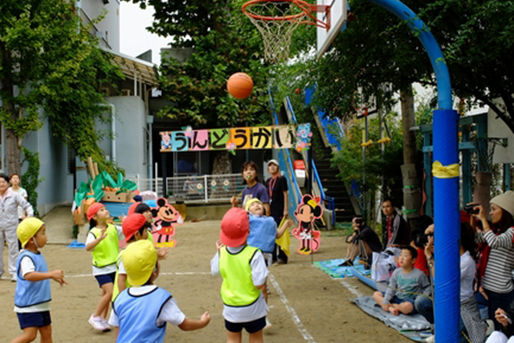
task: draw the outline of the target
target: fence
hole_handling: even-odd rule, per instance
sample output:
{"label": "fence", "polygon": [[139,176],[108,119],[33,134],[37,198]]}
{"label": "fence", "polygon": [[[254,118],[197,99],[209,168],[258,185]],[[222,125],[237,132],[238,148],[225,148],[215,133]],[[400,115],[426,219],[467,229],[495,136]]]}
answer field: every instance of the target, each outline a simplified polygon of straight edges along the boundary
{"label": "fence", "polygon": [[[239,195],[244,188],[242,174],[236,174],[209,175],[195,176],[188,176],[170,177],[166,178],[166,183],[167,197],[171,197],[176,201],[183,201],[186,203],[198,203],[225,202],[230,200],[233,195]],[[163,189],[162,178],[154,179],[146,179],[137,177],[128,178],[136,183],[140,191],[144,191],[148,190],[156,192],[159,198],[163,196]]]}

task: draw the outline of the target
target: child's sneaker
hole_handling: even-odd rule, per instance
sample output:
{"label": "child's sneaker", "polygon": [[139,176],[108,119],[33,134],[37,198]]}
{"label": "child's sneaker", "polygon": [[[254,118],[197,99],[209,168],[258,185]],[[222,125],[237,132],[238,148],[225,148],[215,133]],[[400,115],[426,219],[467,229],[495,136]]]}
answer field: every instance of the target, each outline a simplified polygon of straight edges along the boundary
{"label": "child's sneaker", "polygon": [[269,322],[268,318],[264,319],[266,320],[266,324],[264,328],[264,329],[268,329],[272,327],[272,325],[270,321]]}
{"label": "child's sneaker", "polygon": [[111,331],[111,326],[109,325],[107,320],[103,318],[101,318],[102,323],[104,326],[103,332],[107,332]]}
{"label": "child's sneaker", "polygon": [[88,321],[89,323],[95,330],[100,331],[104,331],[106,328],[103,322],[103,318],[96,316],[95,316],[92,314],[89,319]]}

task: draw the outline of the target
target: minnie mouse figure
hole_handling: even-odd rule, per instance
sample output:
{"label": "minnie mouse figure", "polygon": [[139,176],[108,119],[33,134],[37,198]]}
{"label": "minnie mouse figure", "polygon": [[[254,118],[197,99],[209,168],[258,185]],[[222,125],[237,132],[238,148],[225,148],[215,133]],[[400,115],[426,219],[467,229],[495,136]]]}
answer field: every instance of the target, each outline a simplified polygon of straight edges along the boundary
{"label": "minnie mouse figure", "polygon": [[312,196],[307,194],[303,196],[302,201],[299,205],[295,213],[296,218],[299,224],[298,227],[292,230],[293,235],[301,242],[297,252],[301,254],[308,255],[318,250],[320,243],[320,231],[313,229],[313,221],[321,217],[322,215],[322,209],[316,200],[312,198]]}

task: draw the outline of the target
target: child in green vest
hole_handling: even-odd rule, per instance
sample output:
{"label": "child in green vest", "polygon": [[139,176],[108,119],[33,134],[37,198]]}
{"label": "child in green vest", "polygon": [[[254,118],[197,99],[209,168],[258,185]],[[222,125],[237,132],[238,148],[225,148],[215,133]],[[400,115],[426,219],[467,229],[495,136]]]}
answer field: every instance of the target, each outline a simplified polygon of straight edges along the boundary
{"label": "child in green vest", "polygon": [[[145,215],[135,212],[131,213],[124,220],[122,224],[122,228],[126,243],[129,244],[141,240],[149,240],[153,245],[153,240],[149,230],[151,227],[151,223]],[[126,288],[131,286],[127,281],[127,276],[122,259],[121,258],[123,251],[121,251],[117,259],[117,266],[118,268],[115,277],[112,298],[113,303],[118,294]],[[167,256],[168,248],[159,248],[157,251],[157,256],[160,261]]]}
{"label": "child in green vest", "polygon": [[220,274],[223,279],[221,290],[221,295],[224,305],[223,314],[228,342],[241,342],[243,327],[250,335],[250,342],[259,343],[264,341],[262,331],[266,324],[266,316],[268,308],[262,293],[268,273],[262,253],[258,248],[247,246],[246,241],[249,231],[249,221],[248,214],[242,208],[232,207],[224,216],[221,223],[220,240],[216,244],[218,250],[211,262],[211,273],[215,275]]}
{"label": "child in green vest", "polygon": [[86,250],[92,252],[92,271],[102,291],[102,295],[94,313],[90,317],[88,321],[93,328],[98,331],[111,331],[106,319],[112,297],[114,279],[117,268],[115,263],[119,253],[119,239],[123,237],[122,230],[110,223],[111,219],[110,214],[103,204],[99,203],[93,203],[87,211],[87,216],[90,225],[90,229],[86,241]]}

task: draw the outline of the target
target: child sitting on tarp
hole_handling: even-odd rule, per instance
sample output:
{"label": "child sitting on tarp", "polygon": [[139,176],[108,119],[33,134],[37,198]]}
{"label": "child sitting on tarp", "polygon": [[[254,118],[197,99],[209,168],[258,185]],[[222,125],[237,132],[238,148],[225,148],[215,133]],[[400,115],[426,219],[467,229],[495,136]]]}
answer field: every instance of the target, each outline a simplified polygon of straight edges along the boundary
{"label": "child sitting on tarp", "polygon": [[400,267],[394,271],[389,281],[388,287],[384,295],[380,292],[374,292],[373,298],[377,304],[381,306],[384,311],[388,311],[394,315],[405,314],[409,314],[413,312],[415,299],[418,294],[429,294],[430,290],[430,284],[426,275],[418,269],[414,268],[414,265],[417,254],[416,249],[410,246],[406,246],[401,249],[399,260]]}

